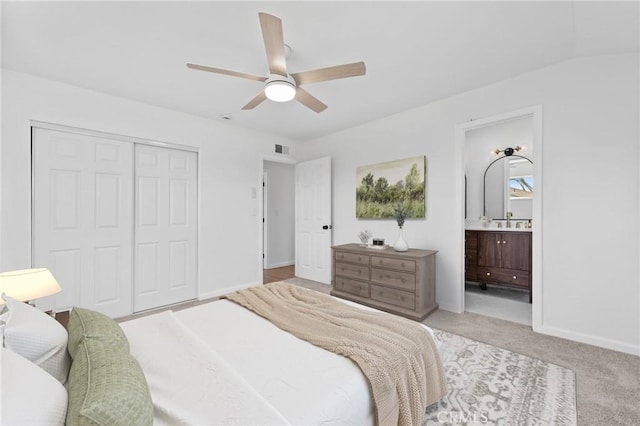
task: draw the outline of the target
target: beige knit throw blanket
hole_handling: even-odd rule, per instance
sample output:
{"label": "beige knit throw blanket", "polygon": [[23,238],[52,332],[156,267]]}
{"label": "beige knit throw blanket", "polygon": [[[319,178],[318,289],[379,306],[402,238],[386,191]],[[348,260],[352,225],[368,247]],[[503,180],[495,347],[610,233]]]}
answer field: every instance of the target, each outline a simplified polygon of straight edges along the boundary
{"label": "beige knit throw blanket", "polygon": [[349,358],[358,365],[368,379],[373,396],[377,424],[382,426],[393,425],[421,425],[427,406],[441,399],[446,394],[446,380],[443,367],[436,346],[431,337],[419,324],[407,319],[384,313],[367,311],[349,306],[326,295],[282,282],[277,282],[236,292],[225,297],[265,318],[278,327],[317,346]]}

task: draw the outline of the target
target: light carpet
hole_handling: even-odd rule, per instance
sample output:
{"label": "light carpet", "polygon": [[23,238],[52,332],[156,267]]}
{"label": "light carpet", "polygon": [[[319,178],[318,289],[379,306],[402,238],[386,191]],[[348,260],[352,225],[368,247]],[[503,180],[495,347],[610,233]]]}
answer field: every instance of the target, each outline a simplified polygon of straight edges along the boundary
{"label": "light carpet", "polygon": [[472,425],[577,425],[575,375],[573,371],[563,367],[440,330],[434,330],[436,340],[443,343],[442,350],[442,359],[447,377],[449,392],[441,401],[428,407],[423,425],[463,424]]}

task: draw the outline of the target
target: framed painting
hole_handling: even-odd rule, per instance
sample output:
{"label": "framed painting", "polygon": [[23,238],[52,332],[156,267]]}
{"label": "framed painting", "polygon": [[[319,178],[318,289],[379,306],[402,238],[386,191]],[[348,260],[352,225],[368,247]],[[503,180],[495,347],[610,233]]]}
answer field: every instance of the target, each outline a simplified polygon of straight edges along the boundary
{"label": "framed painting", "polygon": [[404,159],[380,163],[356,168],[356,218],[365,219],[394,218],[394,207],[402,207],[406,212],[406,218],[424,218],[426,210],[426,156],[419,156]]}

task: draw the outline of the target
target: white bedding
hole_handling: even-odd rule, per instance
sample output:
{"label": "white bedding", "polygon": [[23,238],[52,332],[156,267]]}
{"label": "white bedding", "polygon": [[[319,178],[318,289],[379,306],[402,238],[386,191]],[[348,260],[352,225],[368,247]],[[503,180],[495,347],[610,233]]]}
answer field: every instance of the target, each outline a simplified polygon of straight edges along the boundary
{"label": "white bedding", "polygon": [[[139,361],[149,382],[154,405],[163,407],[164,411],[180,417],[184,423],[273,424],[288,422],[292,424],[365,425],[374,423],[372,398],[367,380],[355,363],[348,359],[312,345],[281,330],[266,320],[230,301],[221,300],[180,311],[155,315],[126,322],[121,324],[131,344],[131,352]],[[230,387],[238,385],[238,394],[249,398],[238,407],[216,402],[231,391],[217,388],[221,385]],[[210,361],[223,371],[225,379],[215,379],[213,372],[205,369],[207,377],[193,367],[194,362],[204,367]],[[157,422],[167,423],[171,417],[162,418],[156,409]],[[224,420],[215,416],[222,412],[222,404],[225,408]],[[243,419],[245,410],[252,414]],[[205,410],[213,399],[210,411]],[[200,359],[209,356],[211,361]]]}
{"label": "white bedding", "polygon": [[268,403],[222,358],[176,319],[171,311],[120,324],[130,341],[130,350],[142,367],[148,383],[154,405],[154,424],[163,425],[189,424],[194,425],[217,424],[248,425],[284,425],[289,423]]}

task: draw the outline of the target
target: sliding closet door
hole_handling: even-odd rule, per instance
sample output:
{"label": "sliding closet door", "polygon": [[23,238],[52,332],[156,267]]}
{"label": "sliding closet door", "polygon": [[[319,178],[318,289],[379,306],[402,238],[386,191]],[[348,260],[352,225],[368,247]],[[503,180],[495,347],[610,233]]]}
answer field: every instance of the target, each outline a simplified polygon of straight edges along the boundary
{"label": "sliding closet door", "polygon": [[151,146],[137,145],[135,149],[135,253],[134,312],[193,299],[197,296],[197,157],[197,153]]}
{"label": "sliding closet door", "polygon": [[63,289],[59,294],[36,301],[40,308],[62,310],[77,306],[93,309],[114,317],[130,314],[132,305],[132,254],[133,144],[124,142],[34,127],[32,137],[33,203],[33,267],[46,267],[50,269]]}

